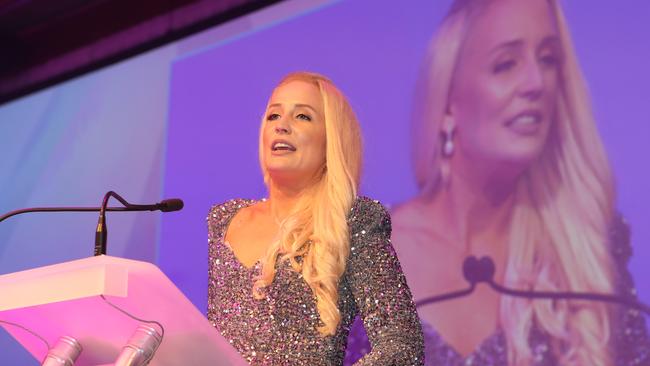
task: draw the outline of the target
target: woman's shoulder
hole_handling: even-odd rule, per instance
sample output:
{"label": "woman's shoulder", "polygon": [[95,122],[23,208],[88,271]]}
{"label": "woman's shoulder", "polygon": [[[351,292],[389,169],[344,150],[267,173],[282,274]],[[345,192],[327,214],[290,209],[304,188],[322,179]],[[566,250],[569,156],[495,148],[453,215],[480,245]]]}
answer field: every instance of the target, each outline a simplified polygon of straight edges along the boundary
{"label": "woman's shoulder", "polygon": [[258,201],[252,199],[234,198],[218,204],[212,205],[210,209],[207,217],[207,221],[215,224],[228,219],[241,209],[249,206],[253,204]]}
{"label": "woman's shoulder", "polygon": [[617,279],[618,292],[627,295],[635,295],[634,281],[628,267],[629,261],[633,254],[633,250],[630,240],[630,227],[621,214],[616,214],[610,224],[608,233],[609,237],[609,250],[614,262],[614,268]]}
{"label": "woman's shoulder", "polygon": [[629,225],[625,219],[621,214],[616,214],[609,227],[609,233],[610,251],[615,260],[622,265],[626,265],[633,253],[632,247],[630,241],[630,230]]}
{"label": "woman's shoulder", "polygon": [[348,221],[351,227],[354,228],[375,227],[375,226],[386,227],[390,230],[391,224],[391,218],[388,209],[378,200],[363,196],[358,196],[355,200],[352,206],[349,214]]}
{"label": "woman's shoulder", "polygon": [[370,212],[384,213],[388,216],[388,211],[384,204],[383,204],[378,200],[369,197],[363,196],[357,196],[352,206],[352,211],[357,210],[362,210]]}

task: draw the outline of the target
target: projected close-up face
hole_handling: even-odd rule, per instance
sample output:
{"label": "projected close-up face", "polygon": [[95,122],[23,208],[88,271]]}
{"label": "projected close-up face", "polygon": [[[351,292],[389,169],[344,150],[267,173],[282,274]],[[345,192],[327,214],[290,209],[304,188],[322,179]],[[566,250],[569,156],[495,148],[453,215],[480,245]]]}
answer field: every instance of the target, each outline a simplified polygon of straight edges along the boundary
{"label": "projected close-up face", "polygon": [[484,5],[470,20],[469,28],[460,51],[458,65],[453,79],[448,112],[457,131],[460,157],[473,161],[528,163],[540,154],[545,144],[554,116],[556,96],[558,92],[561,51],[556,25],[546,0],[501,0]]}
{"label": "projected close-up face", "polygon": [[325,164],[326,139],[323,101],[318,87],[312,83],[299,80],[294,80],[282,84],[275,89],[270,99],[265,115],[261,131],[262,135],[261,152],[263,168],[273,180],[290,180],[306,182],[315,177]]}

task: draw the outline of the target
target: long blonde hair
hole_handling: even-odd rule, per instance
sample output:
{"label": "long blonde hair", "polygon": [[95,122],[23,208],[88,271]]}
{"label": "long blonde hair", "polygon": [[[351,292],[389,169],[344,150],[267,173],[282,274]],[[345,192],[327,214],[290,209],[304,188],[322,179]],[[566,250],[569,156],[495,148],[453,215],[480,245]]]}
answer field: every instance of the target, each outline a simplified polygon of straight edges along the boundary
{"label": "long blonde hair", "polygon": [[[282,222],[277,239],[271,246],[262,262],[262,271],[253,288],[254,295],[259,298],[263,297],[263,289],[272,283],[275,275],[275,265],[277,261],[289,261],[293,269],[301,274],[314,293],[318,312],[322,323],[317,330],[323,335],[334,335],[341,319],[338,307],[338,290],[339,280],[345,270],[350,248],[347,216],[356,197],[360,178],[362,162],[362,145],[360,128],[356,117],[346,98],[334,85],[330,80],[319,74],[302,72],[288,74],[278,86],[294,81],[303,81],[315,85],[319,90],[323,101],[326,136],[326,161],[317,183],[304,192],[288,217]],[[273,184],[264,166],[262,154],[262,133],[260,133],[260,160],[266,184]]]}
{"label": "long blonde hair", "polygon": [[[564,16],[556,0],[548,0],[551,11],[555,17],[563,50],[563,61],[560,71],[562,85],[558,94],[556,120],[542,155],[530,166],[517,183],[514,194],[515,201],[508,242],[508,259],[505,274],[505,284],[512,287],[534,290],[561,290],[612,293],[615,281],[612,258],[609,251],[608,229],[613,217],[614,191],[611,170],[593,119],[587,88],[581,73]],[[506,334],[510,364],[530,364],[532,356],[528,342],[530,329],[535,325],[553,338],[553,349],[561,364],[606,365],[611,363],[612,355],[609,349],[611,315],[609,307],[600,303],[529,300],[503,297],[500,306],[500,323]],[[494,0],[456,0],[432,41],[421,82],[414,118],[414,166],[418,185],[423,195],[435,195],[441,188],[441,167],[445,162],[438,137],[441,133],[441,124],[447,109],[453,76],[468,27],[484,6]]]}

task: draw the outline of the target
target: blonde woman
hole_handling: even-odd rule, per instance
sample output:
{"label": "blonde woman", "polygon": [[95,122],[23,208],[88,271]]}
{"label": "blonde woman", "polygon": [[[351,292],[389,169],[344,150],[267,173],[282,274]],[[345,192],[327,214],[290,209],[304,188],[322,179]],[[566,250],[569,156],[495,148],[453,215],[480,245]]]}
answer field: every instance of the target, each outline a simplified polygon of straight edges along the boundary
{"label": "blonde woman", "polygon": [[[587,91],[579,68],[563,14],[555,0],[457,0],[442,23],[432,45],[417,111],[415,166],[420,195],[393,211],[393,239],[416,300],[467,287],[460,268],[466,255],[490,256],[496,263],[496,281],[510,287],[529,290],[583,291],[633,296],[634,290],[626,267],[630,252],[627,230],[616,214],[612,174],[591,113]],[[635,311],[595,302],[528,300],[503,296],[480,284],[475,293],[464,298],[418,308],[424,329],[427,365],[650,365],[650,347],[643,317]]]}
{"label": "blonde woman", "polygon": [[317,74],[295,73],[288,76],[274,89],[260,131],[259,159],[269,192],[269,199],[259,201],[236,199],[213,207],[208,216],[209,240],[209,296],[208,319],[252,365],[339,365],[343,362],[350,322],[359,313],[364,320],[374,349],[358,365],[418,365],[423,363],[422,333],[411,295],[390,242],[391,218],[379,202],[357,196],[362,157],[360,128],[352,109],[343,95],[329,80]]}

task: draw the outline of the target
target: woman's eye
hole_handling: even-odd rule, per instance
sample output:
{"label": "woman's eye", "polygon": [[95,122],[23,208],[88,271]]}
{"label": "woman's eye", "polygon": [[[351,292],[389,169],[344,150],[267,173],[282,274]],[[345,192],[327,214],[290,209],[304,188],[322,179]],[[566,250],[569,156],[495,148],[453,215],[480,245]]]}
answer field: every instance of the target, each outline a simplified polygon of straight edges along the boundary
{"label": "woman's eye", "polygon": [[272,113],[267,116],[267,120],[269,121],[273,121],[279,119],[280,117],[280,115],[276,113]]}
{"label": "woman's eye", "polygon": [[502,73],[510,70],[515,67],[516,63],[514,60],[508,60],[506,61],[498,62],[493,68],[493,70],[492,70],[494,74]]}
{"label": "woman's eye", "polygon": [[311,117],[305,114],[304,114],[301,113],[296,116],[297,119],[307,120],[305,121],[311,121],[312,119]]}
{"label": "woman's eye", "polygon": [[542,55],[540,58],[540,62],[544,65],[549,67],[553,67],[557,66],[559,62],[559,58],[556,55],[552,54],[545,54],[547,55]]}

